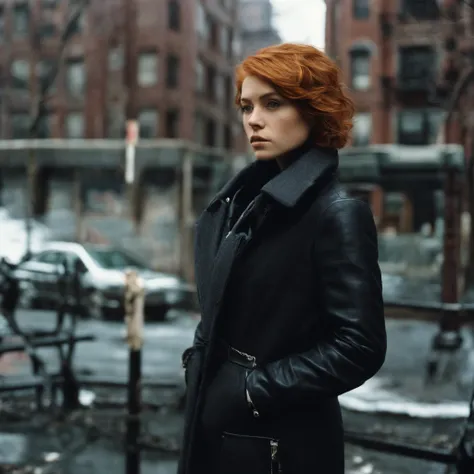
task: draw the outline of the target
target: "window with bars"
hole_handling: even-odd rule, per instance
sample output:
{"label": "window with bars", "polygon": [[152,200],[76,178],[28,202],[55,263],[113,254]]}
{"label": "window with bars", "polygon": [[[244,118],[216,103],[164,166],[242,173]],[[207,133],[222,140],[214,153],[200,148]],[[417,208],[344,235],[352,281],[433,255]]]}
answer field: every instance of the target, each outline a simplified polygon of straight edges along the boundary
{"label": "window with bars", "polygon": [[356,50],[352,50],[350,54],[351,58],[351,83],[352,89],[357,90],[365,90],[369,89],[371,85],[370,62],[370,51],[367,49],[358,49]]}
{"label": "window with bars", "polygon": [[431,46],[412,46],[399,48],[399,72],[398,77],[399,85],[408,89],[424,89],[433,81],[436,68],[436,54],[434,50]]}

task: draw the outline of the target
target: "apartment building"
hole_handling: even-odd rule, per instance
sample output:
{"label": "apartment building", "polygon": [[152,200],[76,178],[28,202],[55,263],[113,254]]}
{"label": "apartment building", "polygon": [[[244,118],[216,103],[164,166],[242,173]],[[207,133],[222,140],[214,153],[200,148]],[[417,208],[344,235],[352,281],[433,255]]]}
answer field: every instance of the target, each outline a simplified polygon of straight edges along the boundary
{"label": "apartment building", "polygon": [[[136,89],[134,93],[136,114],[139,121],[141,138],[181,138],[195,141],[203,145],[237,150],[242,132],[233,103],[233,67],[242,54],[237,12],[239,0],[102,0],[90,3],[73,27],[73,35],[65,47],[58,76],[46,99],[46,113],[38,131],[39,138],[122,138],[124,134],[127,93],[125,82],[126,55],[124,46],[128,24],[132,20],[125,14],[127,2],[133,2],[136,11],[132,53],[137,57]],[[0,137],[5,138],[27,138],[33,104],[38,100],[40,88],[58,57],[62,34],[75,1],[43,0],[0,0],[0,77],[2,84],[0,100]]]}
{"label": "apartment building", "polygon": [[449,24],[440,13],[438,6],[443,3],[435,0],[326,0],[327,7],[326,28],[326,52],[337,61],[343,72],[345,82],[351,90],[357,106],[352,146],[364,146],[370,144],[395,143],[406,145],[424,145],[435,143],[444,117],[443,105],[438,93],[440,71],[445,52],[445,31]]}

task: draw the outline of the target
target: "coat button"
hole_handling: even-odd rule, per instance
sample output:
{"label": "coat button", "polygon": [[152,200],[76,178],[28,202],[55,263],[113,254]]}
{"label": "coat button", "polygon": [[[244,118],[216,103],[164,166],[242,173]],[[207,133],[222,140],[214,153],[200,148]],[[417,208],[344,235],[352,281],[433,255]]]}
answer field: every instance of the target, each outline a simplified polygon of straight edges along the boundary
{"label": "coat button", "polygon": [[230,197],[228,197],[225,199],[226,203],[229,203],[230,201]]}

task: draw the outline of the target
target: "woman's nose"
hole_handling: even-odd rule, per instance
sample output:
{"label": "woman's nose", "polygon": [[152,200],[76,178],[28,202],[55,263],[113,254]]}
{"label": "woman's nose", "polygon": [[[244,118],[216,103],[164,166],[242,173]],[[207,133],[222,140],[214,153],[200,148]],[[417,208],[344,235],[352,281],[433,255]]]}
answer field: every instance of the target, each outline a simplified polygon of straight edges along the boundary
{"label": "woman's nose", "polygon": [[261,113],[256,109],[254,109],[248,119],[248,123],[250,127],[255,128],[262,128],[263,126],[263,118]]}

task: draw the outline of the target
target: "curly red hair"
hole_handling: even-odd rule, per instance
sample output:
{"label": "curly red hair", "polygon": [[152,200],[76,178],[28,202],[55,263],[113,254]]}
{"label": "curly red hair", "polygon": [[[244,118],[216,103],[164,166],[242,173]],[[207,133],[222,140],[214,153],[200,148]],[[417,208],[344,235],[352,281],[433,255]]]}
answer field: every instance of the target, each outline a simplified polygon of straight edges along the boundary
{"label": "curly red hair", "polygon": [[286,43],[267,47],[246,58],[236,69],[236,90],[235,103],[240,106],[242,83],[247,76],[255,76],[262,80],[271,84],[281,96],[294,102],[304,117],[314,125],[314,133],[315,143],[320,146],[340,149],[344,147],[349,139],[354,111],[354,105],[341,81],[341,74],[339,69],[332,60],[322,52],[312,46]]}

